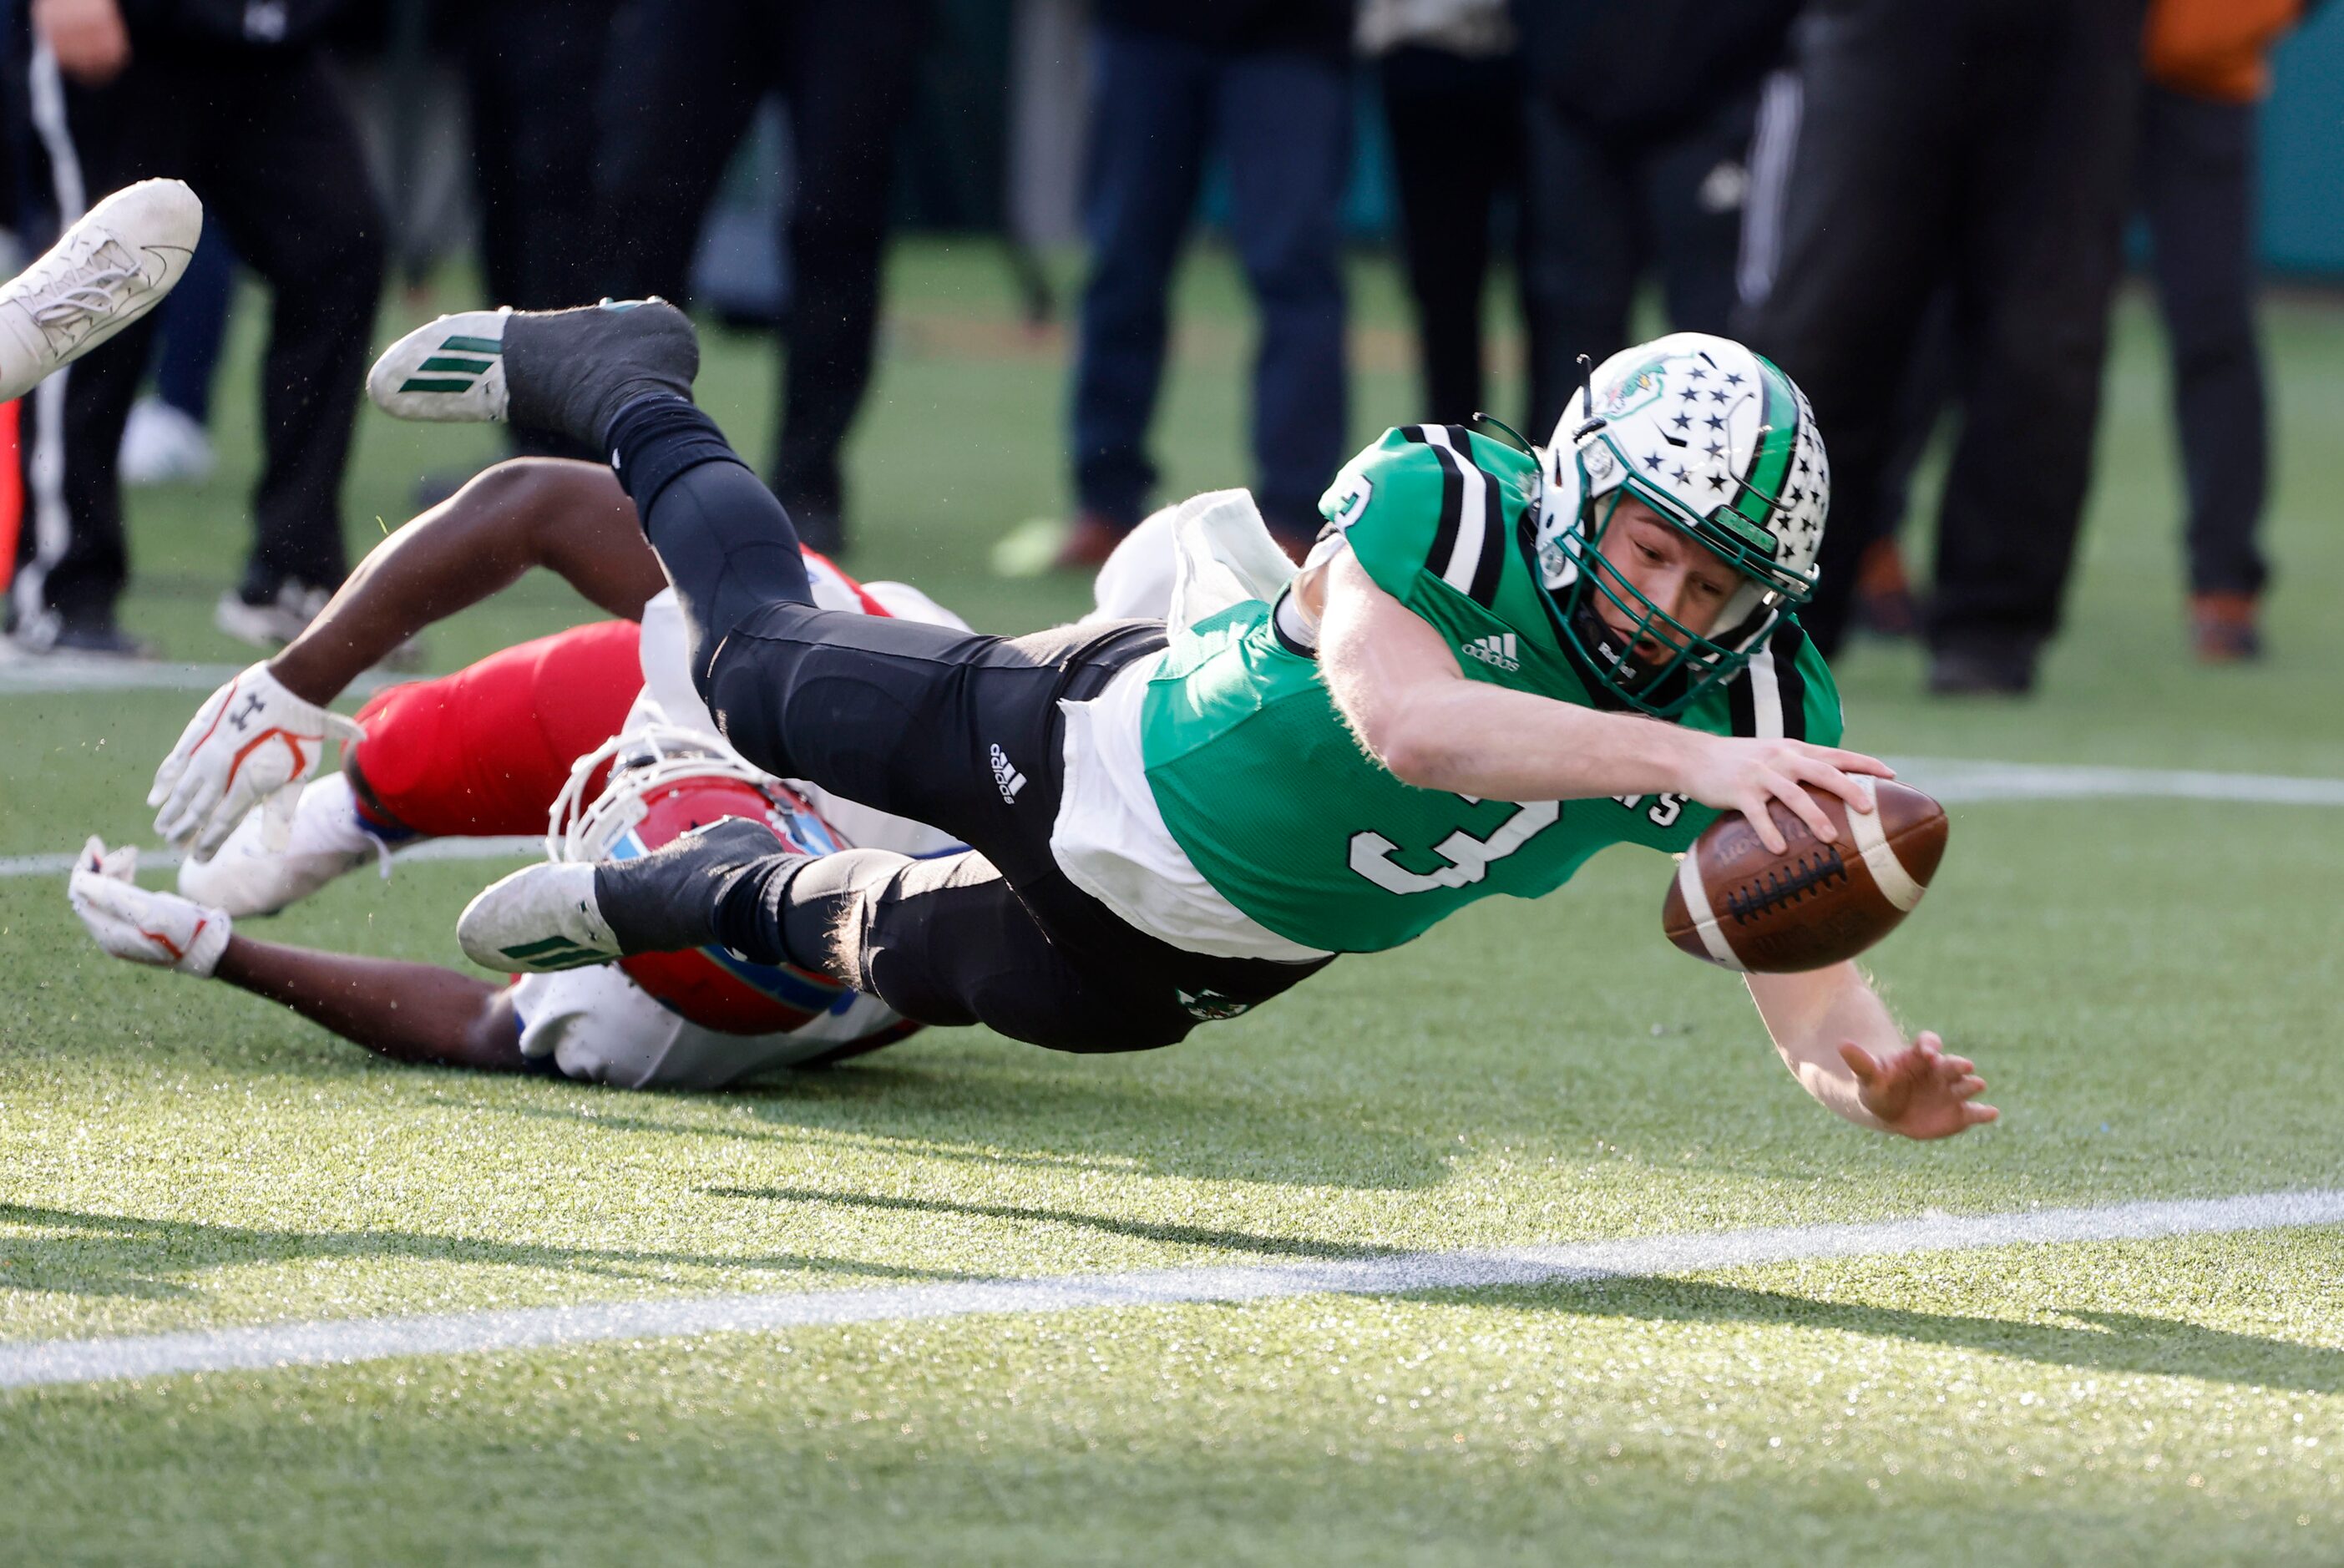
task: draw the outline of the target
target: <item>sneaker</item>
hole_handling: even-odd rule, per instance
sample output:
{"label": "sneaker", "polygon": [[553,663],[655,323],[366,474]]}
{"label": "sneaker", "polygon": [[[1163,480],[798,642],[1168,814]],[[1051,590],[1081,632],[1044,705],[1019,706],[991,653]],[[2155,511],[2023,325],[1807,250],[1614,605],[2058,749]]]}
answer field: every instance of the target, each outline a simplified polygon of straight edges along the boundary
{"label": "sneaker", "polygon": [[1857,627],[1872,635],[1891,640],[1907,640],[1919,635],[1922,617],[1917,598],[1912,590],[1896,541],[1890,538],[1875,540],[1861,554],[1857,567],[1853,614]]}
{"label": "sneaker", "polygon": [[184,273],[202,230],[202,206],[187,185],[174,179],[149,179],[112,193],[69,227],[51,249],[0,288],[0,402],[21,397],[52,372],[101,345],[153,310]]}
{"label": "sneaker", "polygon": [[1055,571],[1096,572],[1131,531],[1112,521],[1102,513],[1086,511],[1078,515],[1068,527],[1050,564]]}
{"label": "sneaker", "polygon": [[288,841],[280,851],[265,845],[262,808],[253,808],[208,862],[184,861],[178,869],[177,890],[186,896],[225,910],[233,917],[272,915],[314,894],[331,882],[371,862],[389,878],[391,844],[369,831],[358,815],[346,774],[337,773],[311,780],[302,791]]}
{"label": "sneaker", "polygon": [[200,482],[210,476],[217,460],[205,427],[187,412],[157,398],[143,398],[134,404],[125,428],[120,447],[119,470],[123,483],[133,486]]}
{"label": "sneaker", "polygon": [[591,863],[545,863],[526,867],[498,881],[474,897],[459,918],[459,941],[467,956],[486,968],[511,972],[549,972],[613,961],[623,953],[601,916],[597,902],[597,867]]}
{"label": "sneaker", "polygon": [[630,400],[647,392],[668,392],[689,398],[700,360],[696,335],[682,310],[653,298],[551,312],[476,311],[446,316],[408,334],[384,352],[369,373],[368,394],[379,408],[399,419],[427,421],[504,422],[573,439],[601,451],[610,420]]}
{"label": "sneaker", "polygon": [[155,658],[154,645],[125,632],[112,621],[67,621],[52,612],[44,612],[22,624],[12,636],[15,647],[22,652],[48,656],[76,656],[87,659],[140,661]]}
{"label": "sneaker", "polygon": [[2036,680],[2036,650],[2025,643],[1955,642],[1931,651],[1926,686],[1932,695],[2019,697],[2030,694]]}
{"label": "sneaker", "polygon": [[288,578],[280,582],[272,599],[254,603],[234,591],[223,593],[215,607],[215,628],[228,636],[252,646],[274,652],[299,636],[330,600],[332,591]]}
{"label": "sneaker", "polygon": [[2254,663],[2263,655],[2258,621],[2258,601],[2255,595],[2238,592],[2203,592],[2191,594],[2190,617],[2193,648],[2198,661],[2208,663]]}
{"label": "sneaker", "polygon": [[729,817],[685,834],[651,854],[619,861],[551,863],[515,872],[476,896],[459,920],[459,940],[467,955],[484,966],[533,972],[571,968],[639,953],[685,951],[714,945],[715,911],[731,873],[771,857],[783,850],[783,841],[764,824]]}

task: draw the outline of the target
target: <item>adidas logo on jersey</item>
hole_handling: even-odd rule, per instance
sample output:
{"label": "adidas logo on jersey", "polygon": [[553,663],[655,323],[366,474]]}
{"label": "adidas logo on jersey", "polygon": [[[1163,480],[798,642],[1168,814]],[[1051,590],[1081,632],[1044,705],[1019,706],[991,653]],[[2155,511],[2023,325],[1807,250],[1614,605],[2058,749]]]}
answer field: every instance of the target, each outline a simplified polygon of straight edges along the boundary
{"label": "adidas logo on jersey", "polygon": [[1510,672],[1519,672],[1520,666],[1517,634],[1510,632],[1480,637],[1460,645],[1460,651],[1462,654],[1491,666]]}
{"label": "adidas logo on jersey", "polygon": [[416,369],[397,389],[400,392],[460,393],[468,390],[490,369],[501,351],[500,339],[453,334],[417,365]]}
{"label": "adidas logo on jersey", "polygon": [[1011,763],[1001,747],[996,743],[990,747],[990,762],[998,790],[1005,803],[1014,805],[1018,793],[1026,786],[1027,780]]}

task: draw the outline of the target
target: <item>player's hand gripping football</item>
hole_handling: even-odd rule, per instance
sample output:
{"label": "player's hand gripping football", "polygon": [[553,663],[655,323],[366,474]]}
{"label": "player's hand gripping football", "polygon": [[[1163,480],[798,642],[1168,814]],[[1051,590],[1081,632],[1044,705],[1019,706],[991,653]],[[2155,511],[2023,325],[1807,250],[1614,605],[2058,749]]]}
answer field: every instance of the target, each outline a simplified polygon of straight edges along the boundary
{"label": "player's hand gripping football", "polygon": [[1770,853],[1781,854],[1786,844],[1767,804],[1776,800],[1805,822],[1820,841],[1832,842],[1838,831],[1802,785],[1809,784],[1846,799],[1850,810],[1872,811],[1872,797],[1858,777],[1893,778],[1895,772],[1884,762],[1861,753],[1793,740],[1721,737],[1682,732],[1687,741],[1697,744],[1679,792],[1720,811],[1738,811],[1746,817]]}
{"label": "player's hand gripping football", "polygon": [[1933,1032],[1923,1032],[1905,1048],[1883,1058],[1851,1040],[1839,1046],[1839,1055],[1857,1081],[1859,1100],[1888,1130],[1916,1139],[1942,1138],[1997,1119],[1996,1108],[1975,1101],[1985,1086],[1970,1059],[1943,1054],[1941,1038]]}
{"label": "player's hand gripping football", "polygon": [[256,802],[264,805],[263,843],[274,850],[288,843],[303,782],[318,771],[328,740],[357,741],[365,732],[353,721],[294,694],[278,681],[265,663],[254,664],[216,691],[198,710],[157,774],[146,804],[159,808],[154,828],[168,843],[186,845],[198,862],[209,860]]}

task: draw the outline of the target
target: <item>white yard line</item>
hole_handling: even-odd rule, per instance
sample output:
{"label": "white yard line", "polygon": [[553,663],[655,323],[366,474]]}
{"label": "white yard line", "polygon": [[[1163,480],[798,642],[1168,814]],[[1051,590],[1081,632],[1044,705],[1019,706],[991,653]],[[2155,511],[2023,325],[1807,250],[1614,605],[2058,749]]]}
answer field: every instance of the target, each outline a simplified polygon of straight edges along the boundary
{"label": "white yard line", "polygon": [[[2344,780],[2246,774],[2004,763],[1937,758],[1889,759],[1904,779],[1949,804],[2028,801],[2129,798],[2180,799],[2257,804],[2344,807]],[[490,859],[539,855],[542,845],[533,837],[436,840],[399,853],[398,859]],[[70,852],[0,857],[0,878],[65,875],[76,859]],[[176,867],[179,858],[176,850],[142,851],[143,867]]]}
{"label": "white yard line", "polygon": [[1389,1294],[1694,1273],[1804,1259],[1894,1256],[1990,1247],[2127,1240],[2344,1223],[2344,1189],[2259,1193],[2216,1199],[2135,1201],[2109,1206],[1650,1237],[1503,1250],[1409,1253],[1264,1266],[1220,1266],[791,1293],[745,1293],[590,1305],[298,1322],[145,1336],[0,1343],[0,1389],[581,1344],[686,1338],[721,1332],[765,1333],[849,1324],[1192,1303],[1276,1300],[1316,1294]]}
{"label": "white yard line", "polygon": [[[495,859],[520,856],[541,858],[544,853],[544,839],[539,835],[432,839],[397,853],[396,861]],[[74,868],[76,854],[57,853],[0,858],[0,878],[25,876],[64,876]],[[177,868],[184,855],[176,849],[143,847],[139,858],[139,870]]]}
{"label": "white yard line", "polygon": [[[0,697],[59,693],[141,691],[209,693],[240,673],[243,666],[205,663],[159,663],[51,654],[39,656],[0,656]],[[425,677],[370,670],[353,681],[346,694],[363,696],[385,685]]]}

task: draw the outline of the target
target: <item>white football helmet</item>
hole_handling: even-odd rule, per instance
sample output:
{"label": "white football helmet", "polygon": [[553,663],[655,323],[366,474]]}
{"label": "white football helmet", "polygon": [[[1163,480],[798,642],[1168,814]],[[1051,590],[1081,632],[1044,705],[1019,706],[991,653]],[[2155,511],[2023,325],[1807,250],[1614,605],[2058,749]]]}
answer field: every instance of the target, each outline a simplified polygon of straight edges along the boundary
{"label": "white football helmet", "polygon": [[[1606,360],[1574,396],[1542,457],[1544,488],[1537,532],[1541,579],[1560,613],[1563,632],[1606,687],[1630,704],[1657,716],[1671,717],[1741,669],[1786,616],[1811,597],[1829,498],[1829,469],[1806,398],[1783,370],[1732,339],[1688,331],[1632,347]],[[1607,528],[1620,501],[1632,497],[1734,569],[1743,581],[1706,634],[1695,633],[1655,605],[1615,570],[1596,570]],[[1632,629],[1622,634],[1596,612],[1596,593],[1626,612]],[[1658,661],[1635,653],[1639,642],[1665,650]]]}

